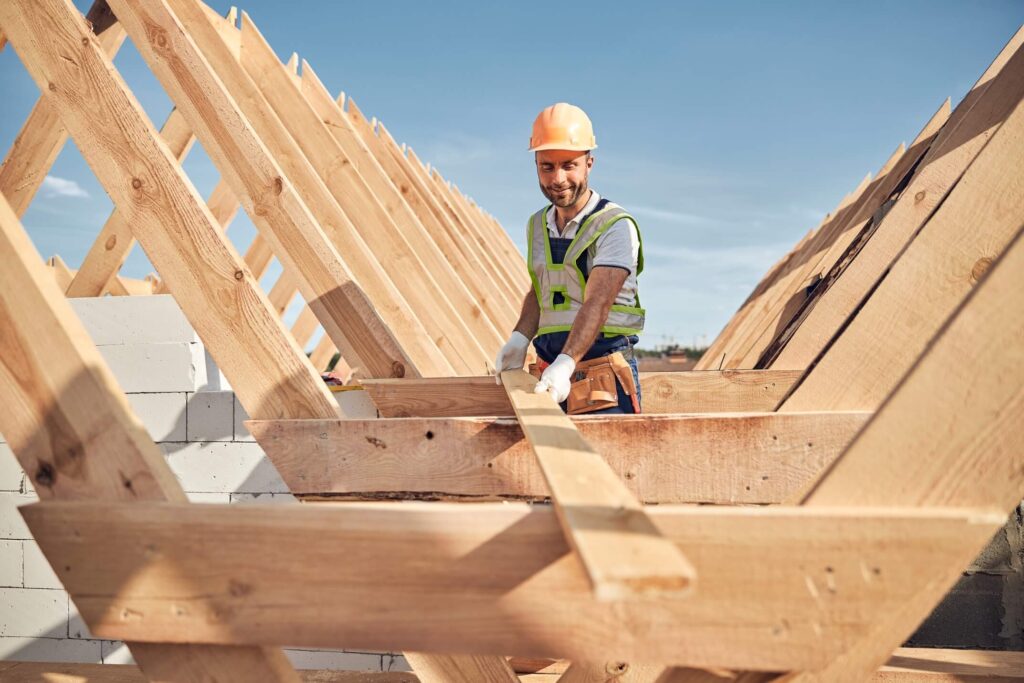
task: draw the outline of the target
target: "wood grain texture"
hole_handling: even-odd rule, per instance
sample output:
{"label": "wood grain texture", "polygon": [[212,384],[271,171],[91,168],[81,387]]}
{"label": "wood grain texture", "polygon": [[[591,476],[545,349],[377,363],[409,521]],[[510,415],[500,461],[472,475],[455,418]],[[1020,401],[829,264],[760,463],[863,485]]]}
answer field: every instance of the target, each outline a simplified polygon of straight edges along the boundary
{"label": "wood grain texture", "polygon": [[372,181],[379,167],[374,167],[372,157],[363,157],[358,167],[353,162],[355,151],[343,147],[313,110],[285,66],[279,61],[247,15],[243,11],[241,65],[255,87],[279,118],[329,192],[351,219],[352,223],[425,329],[459,374],[466,374],[471,368],[480,373],[486,354],[453,304],[457,299],[461,306],[472,306],[463,314],[479,318],[479,307],[471,302],[465,287],[450,277],[450,268],[423,233],[423,229],[399,196],[390,198],[374,192]]}
{"label": "wood grain texture", "polygon": [[407,652],[403,654],[414,670],[420,683],[518,683],[518,678],[506,659],[502,657],[480,657],[469,655],[433,655]]}
{"label": "wood grain texture", "polygon": [[910,184],[855,258],[815,305],[774,362],[773,367],[805,367],[823,352],[840,327],[859,307],[890,266],[943,200],[1014,106],[1024,95],[1020,63],[1024,55],[1019,53],[1024,40],[1024,27],[1012,39],[978,82],[956,108],[934,142]]}
{"label": "wood grain texture", "polygon": [[[303,295],[336,343],[348,343],[352,354],[358,349],[382,376],[415,375],[418,368],[391,332],[402,329],[401,322],[389,327],[380,316],[390,310],[383,301],[371,302],[353,275],[324,231],[333,232],[343,215],[265,103],[252,99],[259,96],[210,20],[224,21],[216,17],[208,17],[193,0],[148,2],[142,5],[115,0],[118,15],[149,65],[192,128],[202,145],[286,269],[301,275]],[[361,262],[359,244],[351,244],[352,262]],[[323,198],[330,206],[319,205],[314,198]],[[331,208],[337,215],[322,213]],[[349,342],[338,341],[347,335]]]}
{"label": "wood grain texture", "polygon": [[[676,372],[640,372],[643,414],[771,411],[802,374],[798,371],[752,370]],[[492,376],[457,378],[427,378],[411,380],[364,380],[362,384],[384,417],[466,417],[514,414],[503,387],[497,385]]]}
{"label": "wood grain texture", "polygon": [[[293,493],[300,496],[359,499],[409,498],[474,500],[502,498],[544,500],[551,494],[516,420],[507,418],[409,418],[403,419],[248,421],[247,425]],[[584,416],[572,418],[573,424],[639,501],[647,503],[778,504],[795,496],[832,463],[866,421],[869,413],[822,413],[788,414],[765,413],[695,416]]]}
{"label": "wood grain texture", "polygon": [[834,409],[876,409],[923,351],[927,344],[1024,224],[1024,175],[1018,172],[1024,148],[1024,51],[1020,51],[1018,63],[1009,63],[1003,73],[1014,67],[1021,86],[1019,102],[943,202],[888,271],[877,288],[804,379],[781,405],[779,410]]}
{"label": "wood grain texture", "polygon": [[582,436],[574,424],[547,393],[535,393],[536,379],[521,369],[501,372],[502,383],[523,432],[550,492],[551,500],[567,540],[582,562],[598,600],[612,601],[651,596],[675,598],[690,594],[696,577],[692,566],[680,550],[661,534],[646,514],[642,505],[608,464]]}
{"label": "wood grain texture", "polygon": [[96,636],[169,642],[252,643],[315,647],[345,646],[390,651],[486,653],[515,652],[534,657],[562,656],[579,661],[617,660],[716,667],[741,666],[777,670],[823,666],[938,573],[964,555],[964,546],[984,544],[1005,522],[1005,514],[937,510],[809,509],[780,507],[656,506],[649,511],[660,532],[686,551],[701,578],[699,589],[683,600],[643,599],[613,603],[597,601],[577,556],[569,550],[553,510],[519,503],[471,505],[403,502],[299,505],[295,506],[139,505],[43,503],[21,508],[30,528]]}
{"label": "wood grain texture", "polygon": [[[66,291],[68,297],[98,297],[107,289],[129,255],[135,243],[131,228],[115,206],[84,258],[81,265]],[[171,154],[179,163],[184,161],[190,151],[195,139],[181,114],[174,108],[160,131],[161,137],[166,144]]]}
{"label": "wood grain texture", "polygon": [[[367,179],[374,184],[374,192],[399,207],[399,218],[406,215],[405,222],[419,228],[411,231],[414,237],[433,246],[423,248],[422,259],[425,267],[438,270],[458,283],[449,283],[453,290],[451,301],[471,326],[481,315],[485,319],[476,325],[476,333],[486,351],[505,340],[498,330],[509,325],[507,309],[501,316],[495,307],[508,305],[503,290],[494,286],[489,272],[469,267],[460,241],[453,239],[451,231],[438,218],[421,195],[416,183],[406,177],[373,129],[372,123],[356,113],[359,109],[349,102],[354,114],[346,116],[307,62],[303,61],[301,87],[303,95],[337,141],[349,151],[350,157]],[[462,292],[472,299],[467,301]],[[442,284],[446,281],[438,278],[438,282]]]}
{"label": "wood grain texture", "polygon": [[[49,98],[42,96],[36,103],[17,136],[0,169],[0,191],[10,203],[16,215],[20,218],[24,214],[67,140],[68,134],[55,107]],[[101,49],[111,58],[116,55],[124,41],[126,34],[114,17],[105,0],[95,0],[86,15],[86,20],[96,34]]]}
{"label": "wood grain texture", "polygon": [[[39,3],[5,3],[0,13],[5,27],[36,82],[57,107],[64,122],[94,172],[136,233],[136,238],[171,289],[184,312],[251,415],[331,416],[339,409],[274,312],[167,147],[158,140],[157,133],[72,6],[58,0]],[[118,126],[101,125],[110,120],[120,121]],[[32,12],[25,11],[24,4],[32,4]],[[127,12],[117,12],[122,22]]]}

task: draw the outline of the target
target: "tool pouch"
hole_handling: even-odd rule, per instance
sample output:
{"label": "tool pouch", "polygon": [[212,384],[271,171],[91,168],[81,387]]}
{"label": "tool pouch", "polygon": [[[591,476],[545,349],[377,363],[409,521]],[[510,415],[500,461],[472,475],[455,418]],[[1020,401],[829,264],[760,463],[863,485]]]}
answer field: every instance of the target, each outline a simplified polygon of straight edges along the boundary
{"label": "tool pouch", "polygon": [[[572,415],[589,413],[618,406],[617,380],[624,391],[631,398],[635,414],[641,413],[632,369],[622,353],[617,352],[606,356],[580,362],[576,367],[567,400],[567,414]],[[539,380],[547,364],[539,362],[529,365],[528,372]]]}

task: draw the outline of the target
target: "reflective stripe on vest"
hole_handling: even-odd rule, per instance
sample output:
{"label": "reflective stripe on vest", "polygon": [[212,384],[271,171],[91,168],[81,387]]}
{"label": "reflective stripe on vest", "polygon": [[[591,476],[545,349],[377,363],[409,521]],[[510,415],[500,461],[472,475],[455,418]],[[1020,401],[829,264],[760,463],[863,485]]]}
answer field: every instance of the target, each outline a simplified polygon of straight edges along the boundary
{"label": "reflective stripe on vest", "polygon": [[[586,279],[577,265],[577,259],[618,220],[631,220],[636,227],[639,240],[640,232],[635,219],[616,204],[607,203],[604,207],[589,215],[580,226],[561,263],[553,263],[546,218],[550,205],[533,215],[527,225],[528,267],[540,310],[539,334],[570,330],[585,297]],[[605,335],[640,334],[644,325],[645,313],[636,294],[636,306],[613,305],[601,330]],[[637,276],[643,269],[642,239],[637,266]],[[562,303],[554,304],[555,292],[562,293]]]}

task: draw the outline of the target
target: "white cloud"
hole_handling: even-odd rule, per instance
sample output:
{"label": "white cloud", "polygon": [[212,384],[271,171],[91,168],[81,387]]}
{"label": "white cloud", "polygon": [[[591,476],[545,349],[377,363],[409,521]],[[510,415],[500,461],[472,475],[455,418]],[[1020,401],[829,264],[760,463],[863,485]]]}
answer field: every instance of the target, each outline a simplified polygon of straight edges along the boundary
{"label": "white cloud", "polygon": [[76,181],[55,176],[47,175],[42,182],[42,188],[46,196],[51,197],[66,197],[87,198],[91,195],[76,182]]}
{"label": "white cloud", "polygon": [[630,212],[640,217],[647,217],[664,221],[686,225],[706,225],[713,222],[713,219],[691,213],[640,205],[633,205],[628,208]]}

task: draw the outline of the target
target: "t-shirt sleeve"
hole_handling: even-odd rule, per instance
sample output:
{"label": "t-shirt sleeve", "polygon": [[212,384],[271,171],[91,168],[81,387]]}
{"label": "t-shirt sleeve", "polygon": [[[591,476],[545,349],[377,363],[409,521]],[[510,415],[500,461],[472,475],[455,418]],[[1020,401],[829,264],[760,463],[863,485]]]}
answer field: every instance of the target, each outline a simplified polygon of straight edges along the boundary
{"label": "t-shirt sleeve", "polygon": [[633,221],[626,218],[617,221],[595,241],[591,267],[602,266],[610,266],[624,268],[635,274],[637,266],[640,244],[637,229]]}

